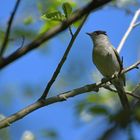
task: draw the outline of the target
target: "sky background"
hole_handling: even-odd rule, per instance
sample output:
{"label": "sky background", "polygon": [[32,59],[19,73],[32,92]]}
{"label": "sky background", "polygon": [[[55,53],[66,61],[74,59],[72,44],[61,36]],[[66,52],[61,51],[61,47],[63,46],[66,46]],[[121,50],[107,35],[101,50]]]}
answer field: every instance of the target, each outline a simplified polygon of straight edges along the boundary
{"label": "sky background", "polygon": [[[1,89],[0,98],[5,99],[0,101],[0,113],[6,116],[16,112],[21,109],[37,100],[43,91],[47,83],[51,77],[58,63],[61,58],[70,39],[70,36],[67,30],[49,41],[46,46],[46,50],[42,48],[40,52],[38,48],[25,56],[14,62],[3,69],[0,74],[0,87]],[[105,30],[110,38],[111,42],[116,48],[127,29],[132,19],[133,15],[128,15],[125,11],[113,8],[107,8],[102,9],[90,14],[90,15],[83,27],[75,42],[66,62],[63,67],[61,72],[58,78],[54,84],[51,90],[50,96],[78,87],[95,82],[93,74],[96,70],[94,64],[93,66],[91,56],[92,48],[92,43],[89,37],[84,33],[89,32],[97,30]],[[19,140],[24,132],[28,130],[32,132],[35,135],[36,139],[44,140],[42,134],[43,129],[49,130],[50,129],[55,129],[59,135],[59,139],[64,140],[75,140],[94,139],[106,128],[108,123],[104,117],[98,118],[94,117],[89,121],[87,121],[81,117],[76,117],[75,112],[75,103],[80,100],[85,98],[86,94],[69,99],[65,102],[57,103],[40,109],[30,114],[21,120],[16,122],[10,126],[9,130],[11,138],[11,140]],[[120,55],[124,57],[124,68],[134,63],[140,58],[139,54],[140,50],[140,42],[139,38],[140,34],[140,27],[138,27],[132,31],[132,32],[125,43]],[[29,7],[25,10],[25,3],[27,3],[27,0],[22,1],[15,19],[14,26],[15,27],[20,24],[23,24],[23,19],[27,16],[27,12],[30,15],[36,16],[37,23],[33,25],[33,29],[38,29],[42,23],[41,19],[39,14],[35,14]],[[0,6],[0,19],[2,19],[0,22],[1,27],[5,27],[8,18],[14,5],[15,0],[4,0]],[[137,70],[134,70],[127,74],[127,78],[133,82],[139,82]],[[24,93],[28,90],[31,86],[34,91],[34,96],[29,96]],[[140,139],[140,136],[136,133],[139,127],[136,123],[131,127],[133,127],[137,138]],[[11,47],[20,47],[20,39],[12,43]],[[123,131],[120,133],[119,131],[118,136],[121,135],[123,140],[128,139],[122,134],[126,133]],[[74,69],[75,73],[72,72]],[[103,124],[100,126],[101,122]],[[4,28],[1,30],[5,30]],[[45,53],[43,51],[47,51]]]}

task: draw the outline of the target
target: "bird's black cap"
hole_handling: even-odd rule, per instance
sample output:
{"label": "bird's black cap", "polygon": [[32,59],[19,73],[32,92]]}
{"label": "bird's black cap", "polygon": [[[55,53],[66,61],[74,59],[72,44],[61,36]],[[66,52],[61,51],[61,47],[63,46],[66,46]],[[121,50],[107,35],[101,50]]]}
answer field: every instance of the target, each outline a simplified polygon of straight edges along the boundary
{"label": "bird's black cap", "polygon": [[97,30],[97,31],[92,32],[98,34],[96,35],[102,34],[107,35],[106,32],[106,31]]}
{"label": "bird's black cap", "polygon": [[98,35],[102,34],[107,35],[106,32],[107,31],[104,31],[99,30],[89,33],[85,33],[88,34],[90,36],[94,34]]}

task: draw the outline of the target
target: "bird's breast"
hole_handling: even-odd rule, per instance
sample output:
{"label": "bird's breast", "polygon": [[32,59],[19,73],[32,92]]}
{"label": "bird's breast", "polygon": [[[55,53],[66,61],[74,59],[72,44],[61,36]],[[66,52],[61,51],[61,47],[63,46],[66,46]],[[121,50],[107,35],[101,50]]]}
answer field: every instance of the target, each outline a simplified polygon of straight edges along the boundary
{"label": "bird's breast", "polygon": [[98,48],[96,47],[94,47],[93,52],[93,61],[97,68],[101,73],[103,76],[107,77],[111,77],[115,72],[119,72],[120,71],[120,67],[116,56],[112,48],[106,48],[102,46],[98,46]]}

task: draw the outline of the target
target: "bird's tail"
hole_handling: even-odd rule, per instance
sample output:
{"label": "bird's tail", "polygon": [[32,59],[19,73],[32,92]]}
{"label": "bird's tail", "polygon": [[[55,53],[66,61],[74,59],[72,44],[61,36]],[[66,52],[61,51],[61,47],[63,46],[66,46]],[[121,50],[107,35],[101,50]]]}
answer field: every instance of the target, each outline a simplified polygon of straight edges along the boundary
{"label": "bird's tail", "polygon": [[122,105],[125,110],[129,110],[130,108],[127,96],[126,95],[123,84],[122,85],[121,81],[117,81],[113,82],[113,83],[117,91]]}

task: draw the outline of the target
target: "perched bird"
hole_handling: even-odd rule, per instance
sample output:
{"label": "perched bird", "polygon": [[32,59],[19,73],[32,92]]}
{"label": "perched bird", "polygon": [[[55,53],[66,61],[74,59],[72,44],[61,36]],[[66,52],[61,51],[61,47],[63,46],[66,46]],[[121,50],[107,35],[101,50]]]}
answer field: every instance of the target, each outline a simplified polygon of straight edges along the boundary
{"label": "perched bird", "polygon": [[92,56],[93,63],[95,64],[97,68],[101,73],[104,77],[109,78],[110,78],[114,75],[116,75],[118,77],[112,80],[111,81],[111,82],[115,87],[117,91],[122,105],[124,109],[130,109],[128,99],[125,92],[124,88],[125,84],[125,75],[119,76],[119,74],[123,68],[122,62],[117,51],[115,49],[111,43],[105,31],[94,31],[96,32],[88,33],[87,33],[91,38],[93,42],[94,46]]}

